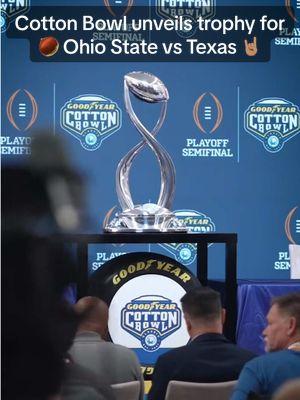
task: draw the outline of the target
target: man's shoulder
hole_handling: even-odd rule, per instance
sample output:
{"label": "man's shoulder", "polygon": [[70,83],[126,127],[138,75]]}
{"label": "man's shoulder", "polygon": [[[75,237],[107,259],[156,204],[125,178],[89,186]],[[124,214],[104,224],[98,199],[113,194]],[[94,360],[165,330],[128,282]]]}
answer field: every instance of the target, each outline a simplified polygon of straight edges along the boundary
{"label": "man's shoulder", "polygon": [[131,349],[125,346],[111,342],[101,342],[101,346],[105,347],[107,350],[118,354],[120,356],[126,357],[128,359],[137,361],[137,357],[134,351]]}
{"label": "man's shoulder", "polygon": [[172,349],[168,351],[167,351],[158,357],[158,362],[162,363],[160,364],[166,363],[170,363],[176,360],[185,356],[189,351],[189,349],[187,345]]}
{"label": "man's shoulder", "polygon": [[160,363],[171,363],[177,360],[183,360],[187,358],[192,358],[202,356],[200,355],[216,354],[216,352],[225,351],[228,356],[237,357],[245,362],[246,362],[257,356],[254,353],[248,350],[241,348],[234,344],[226,340],[217,343],[209,340],[203,341],[199,337],[199,339],[189,343],[188,344],[168,351],[160,356],[159,357]]}
{"label": "man's shoulder", "polygon": [[241,359],[245,362],[251,359],[256,356],[256,354],[235,344],[228,340],[225,336],[221,334],[217,334],[213,333],[214,334],[207,334],[200,336],[193,341],[193,345],[200,349],[206,354],[219,354],[223,353],[227,355],[227,357],[232,357]]}
{"label": "man's shoulder", "polygon": [[99,334],[93,331],[83,331],[81,332],[77,332],[74,338],[74,343],[87,343],[92,342],[90,343],[102,342],[103,340]]}
{"label": "man's shoulder", "polygon": [[249,359],[249,360],[257,356],[258,355],[249,350],[243,348],[233,343],[229,342],[227,346],[228,346],[228,348],[244,357]]}
{"label": "man's shoulder", "polygon": [[107,341],[103,342],[102,341],[102,345],[119,352],[126,354],[134,354],[133,350],[125,346],[116,343],[110,342],[105,342]]}
{"label": "man's shoulder", "polygon": [[87,334],[81,334],[76,336],[72,347],[74,348],[79,347],[88,348],[91,344],[93,351],[104,351],[110,353],[117,353],[119,357],[122,356],[132,360],[137,358],[134,351],[126,347],[116,343],[110,342],[103,340],[100,336],[96,334],[89,333]]}
{"label": "man's shoulder", "polygon": [[250,368],[264,367],[264,365],[266,369],[269,366],[273,366],[277,364],[278,362],[282,363],[284,359],[289,357],[292,356],[291,352],[287,350],[281,350],[273,352],[272,352],[261,355],[254,358],[248,362],[247,362],[246,366]]}

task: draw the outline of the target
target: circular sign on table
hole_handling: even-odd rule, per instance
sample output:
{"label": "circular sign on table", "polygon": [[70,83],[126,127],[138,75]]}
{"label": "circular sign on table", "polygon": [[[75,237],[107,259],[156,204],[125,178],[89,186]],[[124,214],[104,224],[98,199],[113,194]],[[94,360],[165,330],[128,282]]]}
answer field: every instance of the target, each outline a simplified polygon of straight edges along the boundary
{"label": "circular sign on table", "polygon": [[200,284],[197,278],[184,266],[177,261],[164,255],[146,252],[139,252],[126,254],[111,260],[106,263],[90,277],[90,286],[89,293],[102,299],[109,305],[109,331],[112,341],[133,349],[138,356],[143,366],[153,366],[158,356],[169,349],[185,345],[189,339],[185,325],[180,300],[187,291]]}

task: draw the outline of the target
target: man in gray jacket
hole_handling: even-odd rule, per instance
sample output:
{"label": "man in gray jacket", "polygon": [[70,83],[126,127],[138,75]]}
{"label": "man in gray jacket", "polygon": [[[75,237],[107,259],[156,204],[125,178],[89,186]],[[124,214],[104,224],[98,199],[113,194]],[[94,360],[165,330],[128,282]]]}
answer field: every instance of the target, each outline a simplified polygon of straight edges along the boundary
{"label": "man in gray jacket", "polygon": [[95,297],[83,297],[75,304],[75,309],[82,319],[78,329],[72,346],[69,353],[75,362],[91,370],[106,382],[110,384],[115,384],[133,381],[140,381],[140,400],[143,400],[144,390],[144,383],[140,364],[134,352],[126,347],[106,341],[108,336],[108,308],[105,302]]}

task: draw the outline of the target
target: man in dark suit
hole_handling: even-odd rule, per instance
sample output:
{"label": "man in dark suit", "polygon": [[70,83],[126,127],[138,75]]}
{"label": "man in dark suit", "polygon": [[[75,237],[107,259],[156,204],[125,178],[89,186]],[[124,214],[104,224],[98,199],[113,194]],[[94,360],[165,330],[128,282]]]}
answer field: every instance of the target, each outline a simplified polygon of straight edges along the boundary
{"label": "man in dark suit", "polygon": [[231,343],[222,335],[222,329],[225,318],[225,311],[222,307],[219,293],[207,287],[198,287],[193,289],[182,297],[181,302],[185,320],[190,339],[187,345],[170,351],[160,356],[157,361],[154,372],[152,382],[152,387],[147,400],[164,400],[169,381],[174,380],[196,382],[220,382],[236,380],[244,364],[256,355],[246,350],[242,349]]}

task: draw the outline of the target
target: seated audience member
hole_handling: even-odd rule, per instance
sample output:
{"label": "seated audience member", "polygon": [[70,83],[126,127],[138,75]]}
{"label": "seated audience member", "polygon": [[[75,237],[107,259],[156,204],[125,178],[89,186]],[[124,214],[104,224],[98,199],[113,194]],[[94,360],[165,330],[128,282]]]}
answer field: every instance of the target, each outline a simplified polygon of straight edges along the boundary
{"label": "seated audience member", "polygon": [[263,395],[271,395],[285,382],[291,379],[300,377],[300,292],[273,298],[271,307],[267,316],[267,326],[263,332],[266,350],[271,353],[263,355],[252,360],[245,365],[240,375],[238,383],[231,400],[246,400],[251,392]]}
{"label": "seated audience member", "polygon": [[92,371],[100,377],[110,384],[115,384],[139,380],[141,385],[140,399],[143,400],[144,388],[144,383],[140,364],[134,352],[126,347],[106,341],[108,336],[108,308],[105,302],[98,298],[89,296],[81,299],[75,304],[75,309],[82,319],[78,329],[72,346],[70,350],[70,354],[74,361]]}
{"label": "seated audience member", "polygon": [[184,295],[181,300],[185,320],[190,339],[187,345],[170,351],[160,356],[157,361],[153,375],[152,386],[147,400],[164,400],[169,381],[174,380],[196,382],[220,382],[236,380],[244,364],[255,356],[254,354],[246,350],[242,349],[231,343],[222,335],[222,328],[225,317],[225,310],[222,309],[220,297],[219,293],[207,287],[198,287],[193,289]]}
{"label": "seated audience member", "polygon": [[65,360],[65,366],[64,377],[60,392],[60,397],[56,400],[116,400],[109,384],[105,382],[90,370],[75,363],[67,357]]}
{"label": "seated audience member", "polygon": [[299,400],[300,398],[300,379],[294,379],[287,382],[281,386],[272,399],[275,400]]}

